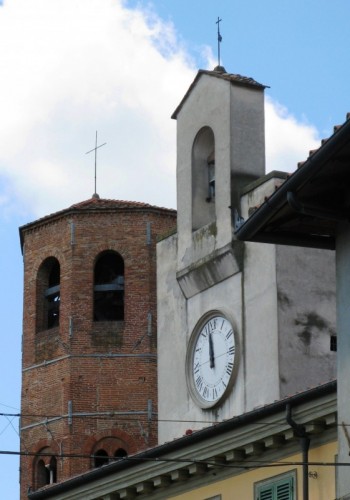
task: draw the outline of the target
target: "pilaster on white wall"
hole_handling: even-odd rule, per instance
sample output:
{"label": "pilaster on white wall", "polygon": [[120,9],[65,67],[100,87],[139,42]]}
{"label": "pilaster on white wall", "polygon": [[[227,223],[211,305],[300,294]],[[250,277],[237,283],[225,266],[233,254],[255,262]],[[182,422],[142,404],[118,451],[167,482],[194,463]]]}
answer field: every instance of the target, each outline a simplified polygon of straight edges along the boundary
{"label": "pilaster on white wall", "polygon": [[[337,237],[336,250],[337,308],[337,371],[338,413],[338,463],[350,463],[350,396],[350,224],[346,222],[339,225]],[[350,476],[348,468],[339,466],[337,471],[338,485],[337,498],[350,499]]]}

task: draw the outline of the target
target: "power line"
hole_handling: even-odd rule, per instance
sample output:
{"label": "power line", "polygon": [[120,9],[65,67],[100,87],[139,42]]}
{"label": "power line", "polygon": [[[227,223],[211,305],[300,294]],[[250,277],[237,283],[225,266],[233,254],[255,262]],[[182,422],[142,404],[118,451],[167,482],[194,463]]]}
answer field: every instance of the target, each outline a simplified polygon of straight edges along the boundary
{"label": "power line", "polygon": [[[234,463],[217,463],[216,461],[208,460],[203,460],[188,457],[183,459],[179,458],[153,457],[142,457],[135,455],[137,456],[131,456],[116,458],[112,460],[116,462],[120,461],[135,462],[160,462],[193,464],[199,464],[218,467],[229,468],[243,468],[247,469],[256,468],[264,468],[307,465],[315,467],[337,467],[350,466],[350,462],[327,462],[311,461],[307,462],[303,461],[284,461],[259,460],[249,459],[242,461],[231,461]],[[99,455],[74,453],[70,454],[57,454],[41,452],[39,453],[23,451],[10,451],[0,450],[0,455],[32,456],[64,458],[84,458],[88,459],[101,458]]]}
{"label": "power line", "polygon": [[0,403],[0,406],[3,406],[7,408],[12,408],[14,410],[19,410],[19,408],[15,407],[2,403]]}
{"label": "power line", "polygon": [[14,416],[11,421],[10,418],[6,417],[5,417],[7,419],[7,423],[0,433],[0,436],[5,432],[8,427],[12,427],[12,428],[16,433],[19,437],[19,433],[18,432],[13,425],[12,422],[15,417]]}
{"label": "power line", "polygon": [[[0,417],[34,418],[49,419],[66,419],[70,418],[79,419],[91,418],[102,419],[113,419],[118,418],[118,420],[133,421],[137,421],[148,416],[145,410],[141,415],[135,411],[135,415],[132,415],[118,414],[118,411],[111,410],[111,411],[106,410],[105,412],[98,414],[92,414],[88,412],[84,412],[70,415],[46,414],[36,414],[14,413],[0,413]],[[207,425],[218,425],[228,421],[226,420],[215,421],[199,420],[191,420],[169,419],[161,419],[153,417],[151,422],[178,423],[191,424],[191,423]],[[280,422],[267,422],[253,422],[257,425],[268,426],[279,426],[283,424]],[[341,424],[334,423],[333,426],[343,426],[350,427],[350,424],[345,423]]]}

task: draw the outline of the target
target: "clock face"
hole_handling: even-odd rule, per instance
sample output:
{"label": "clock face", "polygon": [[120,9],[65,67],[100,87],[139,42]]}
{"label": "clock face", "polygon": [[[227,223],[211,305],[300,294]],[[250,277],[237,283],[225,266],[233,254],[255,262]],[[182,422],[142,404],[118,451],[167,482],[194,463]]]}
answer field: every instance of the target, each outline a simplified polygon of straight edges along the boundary
{"label": "clock face", "polygon": [[232,384],[236,368],[237,353],[236,336],[232,325],[228,319],[219,313],[212,315],[197,325],[190,341],[189,349],[187,359],[187,377],[191,394],[198,405],[203,408],[209,408],[216,405],[219,401],[223,399]]}

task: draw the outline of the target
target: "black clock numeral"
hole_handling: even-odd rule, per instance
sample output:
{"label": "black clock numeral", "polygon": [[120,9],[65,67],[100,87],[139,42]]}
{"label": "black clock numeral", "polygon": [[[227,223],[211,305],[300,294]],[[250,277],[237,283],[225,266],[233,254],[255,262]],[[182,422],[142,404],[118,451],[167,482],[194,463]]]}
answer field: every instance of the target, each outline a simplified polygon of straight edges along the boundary
{"label": "black clock numeral", "polygon": [[229,375],[231,375],[233,368],[233,363],[228,363],[226,370],[226,373]]}
{"label": "black clock numeral", "polygon": [[215,388],[213,388],[213,400],[217,399],[218,395],[217,393],[217,389]]}
{"label": "black clock numeral", "polygon": [[194,366],[194,372],[195,374],[199,373],[200,369],[199,362],[197,362]]}
{"label": "black clock numeral", "polygon": [[226,335],[226,339],[229,339],[233,334],[233,330],[231,329]]}
{"label": "black clock numeral", "polygon": [[203,380],[201,376],[198,376],[196,379],[195,383],[199,390],[201,390],[202,384],[203,384]]}
{"label": "black clock numeral", "polygon": [[205,385],[203,392],[203,397],[206,398],[208,396],[209,390]]}
{"label": "black clock numeral", "polygon": [[208,326],[209,324],[209,330],[214,331],[216,328],[216,322],[217,322],[216,318],[214,319],[210,321],[209,320]]}
{"label": "black clock numeral", "polygon": [[235,346],[231,346],[228,351],[229,356],[230,355],[234,355],[235,351]]}
{"label": "black clock numeral", "polygon": [[221,331],[225,323],[225,319],[223,319],[220,329]]}

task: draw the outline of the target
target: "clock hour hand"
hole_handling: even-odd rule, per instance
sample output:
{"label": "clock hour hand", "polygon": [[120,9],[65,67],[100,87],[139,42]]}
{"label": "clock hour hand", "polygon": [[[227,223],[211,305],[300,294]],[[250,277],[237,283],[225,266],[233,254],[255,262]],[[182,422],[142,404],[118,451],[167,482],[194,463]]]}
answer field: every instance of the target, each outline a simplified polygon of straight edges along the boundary
{"label": "clock hour hand", "polygon": [[210,368],[214,368],[215,366],[214,349],[212,335],[213,334],[209,333],[209,354],[210,364]]}

